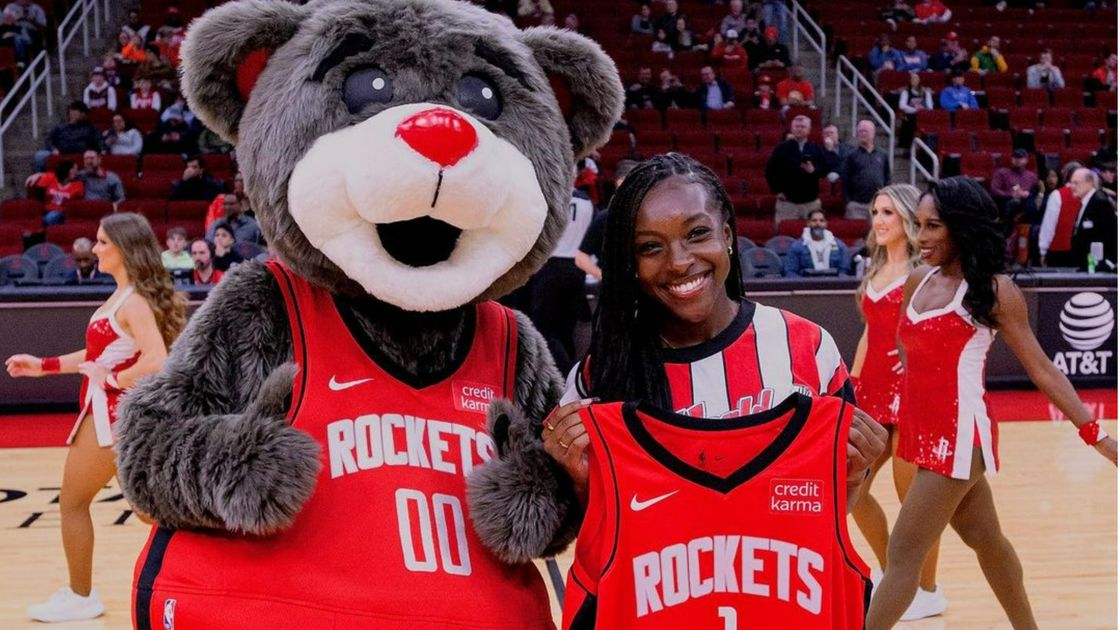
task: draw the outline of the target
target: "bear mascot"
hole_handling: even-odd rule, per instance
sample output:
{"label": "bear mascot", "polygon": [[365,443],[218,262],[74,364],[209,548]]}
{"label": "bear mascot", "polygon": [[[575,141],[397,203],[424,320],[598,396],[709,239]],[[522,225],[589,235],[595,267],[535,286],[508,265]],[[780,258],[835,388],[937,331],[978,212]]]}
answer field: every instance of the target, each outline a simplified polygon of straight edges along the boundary
{"label": "bear mascot", "polygon": [[[314,0],[302,6],[265,0],[236,0],[209,11],[191,25],[182,52],[183,90],[193,111],[207,126],[235,145],[245,188],[274,259],[245,262],[226,275],[195,313],[160,373],[137,386],[120,406],[119,476],[127,499],[157,522],[135,566],[133,623],[138,628],[192,629],[319,628],[551,628],[547,589],[528,555],[553,553],[569,543],[578,526],[572,486],[542,452],[539,430],[524,418],[543,418],[559,399],[561,381],[543,340],[526,317],[492,301],[520,286],[545,262],[566,224],[576,160],[605,142],[622,110],[623,92],[614,64],[593,41],[571,32],[546,27],[519,29],[508,19],[455,0]],[[485,493],[505,491],[515,500],[466,504],[468,478]]]}

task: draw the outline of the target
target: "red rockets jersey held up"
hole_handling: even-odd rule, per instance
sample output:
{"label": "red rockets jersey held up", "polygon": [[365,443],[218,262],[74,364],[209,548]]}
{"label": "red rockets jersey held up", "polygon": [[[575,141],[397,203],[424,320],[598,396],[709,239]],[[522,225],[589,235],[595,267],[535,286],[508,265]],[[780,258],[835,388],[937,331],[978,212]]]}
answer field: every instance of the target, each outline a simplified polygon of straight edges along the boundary
{"label": "red rockets jersey held up", "polygon": [[320,443],[322,468],[315,491],[290,528],[267,538],[155,528],[136,567],[136,623],[139,628],[217,629],[424,628],[535,629],[552,627],[547,591],[539,573],[531,564],[507,565],[497,560],[479,541],[466,511],[465,476],[493,455],[494,445],[486,431],[486,411],[492,399],[512,396],[516,358],[516,321],[509,310],[493,302],[476,305],[472,313],[473,344],[462,363],[424,383],[409,382],[386,361],[369,357],[351,334],[330,295],[277,263],[269,267],[280,283],[292,328],[295,361],[299,366],[288,421]]}
{"label": "red rockets jersey held up", "polygon": [[815,398],[795,393],[767,412],[715,421],[668,413],[642,404],[616,403],[593,405],[580,412],[590,437],[588,508],[577,542],[564,603],[564,629],[654,629],[711,628],[732,630],[781,628],[842,630],[862,628],[870,589],[866,567],[849,542],[846,522],[846,445],[853,407],[836,397]]}
{"label": "red rockets jersey held up", "polygon": [[897,424],[900,412],[903,376],[892,369],[899,361],[897,354],[887,354],[897,349],[896,334],[903,297],[904,286],[907,276],[904,275],[880,291],[876,291],[869,283],[861,300],[860,306],[867,328],[867,350],[856,392],[856,398],[859,408],[881,423],[889,425]]}

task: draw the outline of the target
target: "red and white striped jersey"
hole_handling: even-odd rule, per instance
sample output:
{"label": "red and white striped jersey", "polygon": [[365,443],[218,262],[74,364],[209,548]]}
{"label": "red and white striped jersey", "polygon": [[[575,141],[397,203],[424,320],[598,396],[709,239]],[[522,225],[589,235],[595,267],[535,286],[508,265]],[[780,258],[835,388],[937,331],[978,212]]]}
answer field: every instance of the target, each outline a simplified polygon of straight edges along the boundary
{"label": "red and white striped jersey", "polygon": [[[672,399],[672,407],[677,413],[694,417],[715,418],[744,416],[769,409],[795,392],[812,396],[835,395],[853,401],[846,367],[830,334],[817,324],[787,311],[743,299],[734,320],[725,330],[706,342],[686,348],[661,350]],[[562,404],[594,395],[594,388],[590,386],[590,362],[595,358],[589,357],[577,364],[569,375]]]}

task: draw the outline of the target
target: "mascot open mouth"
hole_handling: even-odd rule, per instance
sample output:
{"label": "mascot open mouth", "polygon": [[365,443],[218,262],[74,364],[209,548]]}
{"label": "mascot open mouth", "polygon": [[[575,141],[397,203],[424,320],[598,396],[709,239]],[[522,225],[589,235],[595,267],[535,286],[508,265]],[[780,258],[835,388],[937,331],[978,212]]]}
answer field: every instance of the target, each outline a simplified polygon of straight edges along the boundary
{"label": "mascot open mouth", "polygon": [[447,260],[454,250],[462,230],[442,221],[428,217],[421,217],[415,219],[389,223],[377,224],[376,228],[382,244],[388,254],[401,263],[414,267],[427,267]]}

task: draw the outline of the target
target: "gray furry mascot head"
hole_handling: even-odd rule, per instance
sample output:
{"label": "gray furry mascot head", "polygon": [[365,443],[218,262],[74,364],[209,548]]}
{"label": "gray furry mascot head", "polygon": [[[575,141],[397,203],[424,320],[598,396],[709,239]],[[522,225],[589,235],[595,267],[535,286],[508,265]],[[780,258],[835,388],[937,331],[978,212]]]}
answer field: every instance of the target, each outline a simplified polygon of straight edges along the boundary
{"label": "gray furry mascot head", "polygon": [[[239,0],[211,10],[192,24],[182,50],[183,89],[193,110],[206,125],[234,144],[247,193],[279,266],[248,262],[228,273],[193,317],[160,373],[133,389],[120,405],[119,473],[127,498],[158,522],[150,547],[159,539],[268,541],[300,527],[303,510],[319,501],[331,477],[323,440],[293,422],[293,381],[304,413],[333,403],[314,399],[299,358],[332,361],[342,344],[309,344],[295,324],[322,314],[295,311],[283,278],[293,278],[326,299],[367,357],[419,393],[442,379],[474,352],[478,307],[522,285],[544,262],[566,223],[575,160],[604,142],[622,109],[622,89],[614,65],[593,42],[574,33],[550,28],[517,29],[510,21],[467,3],[448,0],[316,0],[303,6],[260,0]],[[509,314],[516,333],[512,386],[503,400],[492,400],[479,428],[493,431],[493,441],[467,479],[459,478],[458,495],[471,485],[470,531],[503,560],[517,562],[564,547],[577,527],[570,484],[542,453],[536,424],[559,398],[560,381],[545,344],[526,317]],[[364,500],[344,507],[353,515],[393,511],[395,506]],[[143,572],[159,573],[147,549],[138,572],[138,593],[152,594]],[[359,392],[371,402],[386,395],[375,380]],[[368,531],[370,540],[399,535],[394,531]],[[164,541],[167,568],[177,547]],[[368,567],[370,583],[378,580],[378,567]]]}

